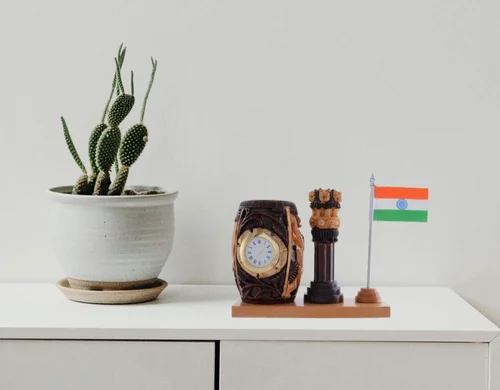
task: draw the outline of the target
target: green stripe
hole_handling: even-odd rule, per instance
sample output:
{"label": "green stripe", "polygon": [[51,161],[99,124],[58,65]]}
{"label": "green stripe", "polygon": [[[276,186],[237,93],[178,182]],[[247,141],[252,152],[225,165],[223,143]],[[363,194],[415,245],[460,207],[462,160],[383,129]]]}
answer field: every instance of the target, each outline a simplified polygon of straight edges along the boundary
{"label": "green stripe", "polygon": [[428,211],[424,210],[380,210],[374,210],[373,221],[387,221],[410,222],[427,222],[428,215]]}

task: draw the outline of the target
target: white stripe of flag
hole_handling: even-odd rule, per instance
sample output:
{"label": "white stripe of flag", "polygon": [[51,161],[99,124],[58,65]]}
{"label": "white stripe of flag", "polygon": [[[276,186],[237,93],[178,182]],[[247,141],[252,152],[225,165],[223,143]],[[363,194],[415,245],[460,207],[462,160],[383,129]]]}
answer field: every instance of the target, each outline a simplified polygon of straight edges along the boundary
{"label": "white stripe of flag", "polygon": [[[374,198],[374,209],[387,210],[399,210],[396,203],[401,199],[379,198]],[[406,210],[428,210],[428,200],[406,199],[408,203]]]}

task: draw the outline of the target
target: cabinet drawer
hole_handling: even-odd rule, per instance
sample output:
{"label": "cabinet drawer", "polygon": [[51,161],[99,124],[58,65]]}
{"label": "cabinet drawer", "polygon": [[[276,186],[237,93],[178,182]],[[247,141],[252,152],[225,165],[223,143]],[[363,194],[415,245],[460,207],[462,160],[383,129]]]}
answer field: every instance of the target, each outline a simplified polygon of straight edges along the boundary
{"label": "cabinet drawer", "polygon": [[215,343],[190,342],[94,341],[50,341],[0,340],[0,389],[17,390],[37,389],[42,390],[80,390],[99,389],[142,390],[214,390]]}
{"label": "cabinet drawer", "polygon": [[445,389],[462,390],[487,390],[488,366],[488,344],[443,343],[351,342],[335,342],[241,341],[221,342],[221,390],[246,390],[265,389],[280,390],[323,388],[349,390],[441,390]]}

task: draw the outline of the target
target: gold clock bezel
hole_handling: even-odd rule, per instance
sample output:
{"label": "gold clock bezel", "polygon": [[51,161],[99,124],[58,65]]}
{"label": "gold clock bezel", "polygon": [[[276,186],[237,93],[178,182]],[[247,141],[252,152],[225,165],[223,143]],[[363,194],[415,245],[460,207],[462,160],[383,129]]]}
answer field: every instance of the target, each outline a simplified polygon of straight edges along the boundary
{"label": "gold clock bezel", "polygon": [[[237,259],[242,268],[251,275],[257,278],[263,278],[271,276],[279,272],[285,265],[287,261],[287,249],[283,242],[275,233],[263,228],[255,228],[251,231],[247,230],[238,238],[238,244]],[[248,260],[246,254],[246,247],[251,240],[260,237],[266,239],[270,242],[273,247],[273,257],[270,263],[265,267],[254,267]]]}

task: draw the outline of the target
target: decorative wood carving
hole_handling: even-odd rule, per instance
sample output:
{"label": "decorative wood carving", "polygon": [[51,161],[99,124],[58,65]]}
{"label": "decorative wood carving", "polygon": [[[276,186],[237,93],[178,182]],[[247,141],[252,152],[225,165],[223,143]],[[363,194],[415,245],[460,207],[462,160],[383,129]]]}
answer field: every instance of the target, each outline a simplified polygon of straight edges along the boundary
{"label": "decorative wood carving", "polygon": [[310,206],[312,210],[312,214],[309,221],[312,229],[311,232],[314,244],[314,279],[311,283],[304,297],[304,302],[323,304],[343,302],[343,297],[338,284],[334,278],[334,269],[335,263],[334,248],[335,244],[338,240],[340,221],[338,214],[341,207],[342,193],[333,189],[317,189],[309,193]]}
{"label": "decorative wood carving", "polygon": [[[253,200],[240,203],[234,223],[233,237],[232,241],[233,271],[237,287],[243,302],[250,303],[266,304],[292,302],[296,296],[302,274],[303,263],[304,240],[300,230],[301,222],[294,203],[285,201]],[[245,235],[256,231],[260,232],[275,243],[279,253],[274,253],[277,260],[262,268],[264,272],[259,273],[257,268],[248,262],[245,256],[246,248],[241,247],[248,241],[244,239]]]}

